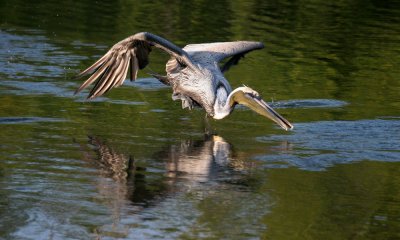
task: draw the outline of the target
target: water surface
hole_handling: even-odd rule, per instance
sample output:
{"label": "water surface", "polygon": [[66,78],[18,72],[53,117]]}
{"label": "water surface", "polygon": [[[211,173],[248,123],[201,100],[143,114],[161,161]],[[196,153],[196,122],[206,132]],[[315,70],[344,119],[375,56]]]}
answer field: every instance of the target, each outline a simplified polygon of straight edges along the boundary
{"label": "water surface", "polygon": [[[2,239],[326,239],[400,239],[400,114],[400,5],[396,2],[339,2],[335,3],[288,1],[190,1],[171,3],[142,3],[136,1],[103,2],[94,4],[90,1],[66,2],[48,0],[35,3],[14,0],[0,2],[0,235]],[[85,101],[85,94],[72,95],[82,80],[72,79],[78,72],[91,64],[116,42],[138,31],[148,31],[164,36],[179,45],[217,41],[256,40],[265,42],[265,49],[250,53],[226,74],[233,87],[245,84],[255,89],[295,126],[293,131],[285,132],[271,122],[243,107],[236,109],[232,115],[221,121],[209,120],[212,136],[205,135],[206,124],[203,110],[181,110],[181,103],[171,101],[171,90],[142,71],[137,82],[128,83],[93,101]],[[150,70],[162,73],[168,56],[156,50],[151,55]]]}

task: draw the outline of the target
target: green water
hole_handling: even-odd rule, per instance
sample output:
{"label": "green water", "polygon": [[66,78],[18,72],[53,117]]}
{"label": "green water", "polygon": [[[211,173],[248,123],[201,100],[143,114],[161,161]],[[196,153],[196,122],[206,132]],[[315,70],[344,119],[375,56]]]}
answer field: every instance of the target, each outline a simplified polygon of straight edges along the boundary
{"label": "green water", "polygon": [[[400,4],[395,1],[340,1],[332,3],[321,1],[175,1],[156,2],[124,1],[97,2],[87,1],[0,1],[0,239],[334,239],[400,239]],[[172,101],[170,90],[142,71],[137,82],[127,84],[94,101],[85,101],[85,94],[72,95],[82,80],[73,79],[74,75],[91,64],[116,42],[139,31],[148,31],[162,36],[181,46],[190,43],[243,40],[264,41],[265,49],[250,53],[226,74],[233,87],[245,84],[255,89],[296,127],[287,133],[268,120],[245,108],[239,108],[228,118],[209,122],[216,136],[205,136],[204,110],[181,110],[181,103]],[[151,71],[163,72],[168,55],[156,50],[151,53]]]}

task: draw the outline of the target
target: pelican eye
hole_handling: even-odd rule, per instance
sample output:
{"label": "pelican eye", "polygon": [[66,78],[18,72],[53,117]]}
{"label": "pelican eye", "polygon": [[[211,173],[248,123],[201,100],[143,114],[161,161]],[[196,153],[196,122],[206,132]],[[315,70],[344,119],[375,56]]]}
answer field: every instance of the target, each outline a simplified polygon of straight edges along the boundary
{"label": "pelican eye", "polygon": [[245,93],[252,98],[261,99],[260,95],[256,92],[253,92],[249,93]]}

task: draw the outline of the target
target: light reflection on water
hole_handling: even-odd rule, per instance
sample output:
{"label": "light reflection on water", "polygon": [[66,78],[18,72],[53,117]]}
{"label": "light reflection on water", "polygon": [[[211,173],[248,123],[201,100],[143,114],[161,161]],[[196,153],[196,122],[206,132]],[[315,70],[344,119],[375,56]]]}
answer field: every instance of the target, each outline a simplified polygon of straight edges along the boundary
{"label": "light reflection on water", "polygon": [[340,121],[333,121],[306,123],[299,123],[295,125],[296,128],[290,136],[282,136],[276,135],[261,137],[257,139],[262,142],[277,141],[287,141],[290,146],[290,148],[279,154],[267,154],[256,158],[267,162],[278,163],[283,163],[303,169],[308,170],[322,170],[337,164],[349,163],[366,160],[381,161],[400,161],[400,151],[399,147],[400,137],[400,122],[391,120],[378,120]]}

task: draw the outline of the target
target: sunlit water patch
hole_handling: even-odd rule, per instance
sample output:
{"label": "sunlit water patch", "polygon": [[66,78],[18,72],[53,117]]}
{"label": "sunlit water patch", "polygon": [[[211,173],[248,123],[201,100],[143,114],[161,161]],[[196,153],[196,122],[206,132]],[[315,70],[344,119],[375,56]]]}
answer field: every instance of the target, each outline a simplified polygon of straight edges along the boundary
{"label": "sunlit water patch", "polygon": [[128,105],[146,105],[149,103],[145,102],[137,101],[121,100],[115,99],[111,99],[107,97],[101,96],[103,97],[98,97],[94,99],[89,99],[91,100],[86,99],[86,96],[78,96],[75,101],[78,102],[89,104],[93,103],[104,102],[115,104]]}
{"label": "sunlit water patch", "polygon": [[79,63],[84,58],[80,56],[70,54],[51,43],[49,39],[42,35],[40,31],[33,32],[29,32],[29,36],[26,32],[16,34],[12,31],[0,31],[0,63],[0,76],[8,80],[22,79],[43,78],[59,77],[65,75],[67,71],[70,67],[76,67]]}
{"label": "sunlit water patch", "polygon": [[301,99],[297,100],[290,100],[286,101],[272,102],[271,105],[278,108],[338,108],[346,105],[348,104],[344,101],[337,100],[333,99]]}
{"label": "sunlit water patch", "polygon": [[[121,88],[131,89],[132,91],[134,90],[145,91],[159,91],[160,89],[169,88],[169,87],[164,84],[160,83],[157,79],[153,78],[140,78],[134,81],[131,81],[128,79],[125,80],[122,87]],[[80,102],[107,102],[115,104],[134,105],[146,105],[147,103],[148,102],[138,101],[121,100],[115,99],[111,99],[105,96],[97,97],[95,99],[87,100],[86,101],[87,91],[84,91],[75,97],[78,99],[75,101]],[[158,111],[158,109],[157,109],[153,111]]]}
{"label": "sunlit water patch", "polygon": [[73,94],[69,87],[73,84],[69,83],[61,83],[41,82],[21,81],[16,80],[12,81],[2,81],[1,84],[6,88],[0,91],[4,94],[23,95],[39,95],[48,94],[57,96],[62,97],[71,97]]}
{"label": "sunlit water patch", "polygon": [[256,157],[258,159],[273,164],[281,163],[309,170],[322,170],[335,164],[348,163],[364,160],[379,161],[400,161],[400,121],[390,120],[362,120],[358,121],[334,121],[303,123],[295,124],[295,128],[291,135],[275,135],[259,137],[257,141],[266,142],[284,142],[285,149],[280,149],[277,154],[269,154]]}
{"label": "sunlit water patch", "polygon": [[0,117],[0,124],[23,124],[27,123],[44,122],[61,122],[66,121],[65,119],[55,118],[36,117]]}
{"label": "sunlit water patch", "polygon": [[124,85],[128,86],[132,86],[142,90],[148,90],[157,91],[160,89],[164,88],[168,88],[170,87],[166,85],[154,78],[139,78],[138,80],[132,81],[128,80],[124,82]]}

